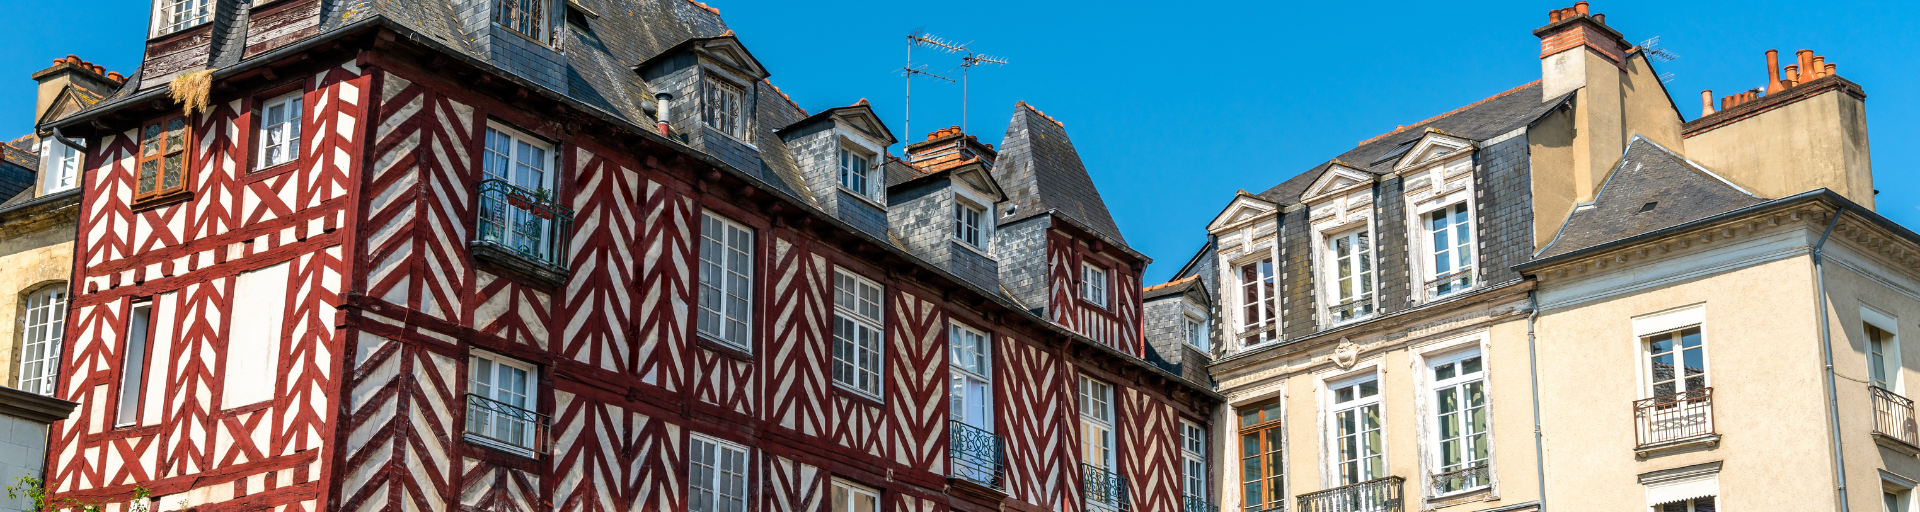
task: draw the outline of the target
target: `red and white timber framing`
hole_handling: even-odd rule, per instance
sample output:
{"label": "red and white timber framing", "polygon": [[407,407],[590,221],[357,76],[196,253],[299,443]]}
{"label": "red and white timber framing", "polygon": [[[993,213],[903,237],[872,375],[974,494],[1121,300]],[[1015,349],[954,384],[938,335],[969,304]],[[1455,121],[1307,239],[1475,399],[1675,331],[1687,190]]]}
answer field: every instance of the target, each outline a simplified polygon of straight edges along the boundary
{"label": "red and white timber framing", "polygon": [[[1005,440],[1006,508],[1082,511],[1076,380],[1085,374],[1116,385],[1120,462],[1136,512],[1180,510],[1178,419],[1207,423],[1218,399],[1093,343],[1139,354],[1138,269],[1107,259],[1120,307],[1113,313],[1077,313],[1052,319],[1086,337],[1073,336],[970,288],[702,156],[419,45],[381,25],[314,55],[261,77],[259,73],[216,77],[213,108],[193,116],[192,196],[172,204],[133,208],[137,127],[162,107],[96,118],[91,136],[60,397],[82,403],[77,417],[54,424],[47,474],[59,496],[120,499],[137,484],[204,512],[278,510],[684,511],[688,508],[689,441],[696,433],[749,447],[752,510],[824,511],[832,477],[882,490],[890,511],[992,510],[992,506],[949,494],[947,325],[958,322],[992,334],[997,431]],[[484,128],[490,119],[560,142],[556,196],[575,211],[565,284],[553,287],[471,256]],[[755,336],[750,354],[699,338],[692,323],[701,211],[723,214],[756,230]],[[528,458],[463,441],[469,353],[479,349],[537,364],[537,412],[552,416],[552,453]],[[288,263],[284,319],[272,399],[248,405],[223,403],[229,332],[256,319],[233,317],[237,304],[261,298],[236,294],[238,275]],[[843,390],[831,381],[832,275],[837,267],[871,278],[885,287],[884,396],[878,401]],[[251,171],[255,102],[291,79],[306,93],[303,151],[295,165]],[[135,425],[115,426],[131,304],[151,298],[154,323],[142,417]],[[1056,231],[1052,282],[1070,294],[1079,269],[1060,270],[1069,257],[1109,258]]]}

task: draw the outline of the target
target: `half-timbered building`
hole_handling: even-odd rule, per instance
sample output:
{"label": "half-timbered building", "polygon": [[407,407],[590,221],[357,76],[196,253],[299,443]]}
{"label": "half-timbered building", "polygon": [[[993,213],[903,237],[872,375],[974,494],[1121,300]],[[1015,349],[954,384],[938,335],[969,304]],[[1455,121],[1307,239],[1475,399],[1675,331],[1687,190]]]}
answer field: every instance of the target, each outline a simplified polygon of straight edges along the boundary
{"label": "half-timbered building", "polygon": [[[963,510],[1166,511],[1202,508],[1212,464],[1199,460],[1220,395],[1145,361],[1139,279],[1148,259],[1126,246],[1059,122],[1024,103],[1015,106],[1002,151],[946,130],[908,148],[908,162],[888,156],[896,138],[865,103],[810,113],[771,84],[770,74],[708,5],[686,0],[156,0],[142,67],[101,104],[48,126],[87,144],[72,296],[55,395],[82,403],[75,417],[53,425],[47,475],[59,496],[122,499],[135,485],[151,489],[161,510]],[[972,154],[942,165],[933,149]]]}

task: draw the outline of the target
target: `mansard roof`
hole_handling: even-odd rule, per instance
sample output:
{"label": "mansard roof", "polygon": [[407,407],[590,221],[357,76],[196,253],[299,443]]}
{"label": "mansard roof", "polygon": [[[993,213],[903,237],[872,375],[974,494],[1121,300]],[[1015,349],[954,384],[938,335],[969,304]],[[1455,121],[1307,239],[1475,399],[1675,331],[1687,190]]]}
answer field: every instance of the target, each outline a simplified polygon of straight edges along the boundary
{"label": "mansard roof", "polygon": [[1396,163],[1416,144],[1433,132],[1459,139],[1483,141],[1531,124],[1571,97],[1572,93],[1544,99],[1541,82],[1535,81],[1441,115],[1400,128],[1386,134],[1364,141],[1360,145],[1258,194],[1262,198],[1284,205],[1299,204],[1310,187],[1332,166],[1344,165],[1375,174],[1386,174],[1392,172]]}
{"label": "mansard roof", "polygon": [[1001,147],[994,173],[1004,188],[1014,209],[1014,215],[1001,217],[1000,224],[1012,223],[1051,211],[1070,220],[1117,245],[1125,246],[1125,241],[1066,132],[1062,124],[1021,101],[1016,108]]}
{"label": "mansard roof", "polygon": [[1592,202],[1577,206],[1554,239],[1537,255],[1544,258],[1679,225],[1761,203],[1763,199],[1728,181],[1707,169],[1636,134],[1629,143],[1622,160],[1611,172]]}

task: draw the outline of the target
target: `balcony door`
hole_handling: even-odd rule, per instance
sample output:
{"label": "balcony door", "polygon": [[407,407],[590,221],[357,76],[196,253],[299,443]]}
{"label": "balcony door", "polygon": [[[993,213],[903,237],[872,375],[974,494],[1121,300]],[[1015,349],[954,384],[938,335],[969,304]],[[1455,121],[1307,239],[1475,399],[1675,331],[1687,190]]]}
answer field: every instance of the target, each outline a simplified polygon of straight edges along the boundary
{"label": "balcony door", "polygon": [[952,475],[992,485],[1001,462],[1001,444],[994,425],[991,371],[991,339],[987,334],[959,324],[950,326],[949,341],[951,370],[950,397],[950,415],[952,423]]}
{"label": "balcony door", "polygon": [[483,163],[484,182],[481,187],[480,239],[500,244],[524,255],[543,261],[549,261],[556,249],[550,241],[554,235],[552,227],[552,165],[554,154],[552,145],[514,130],[496,125],[487,127]]}
{"label": "balcony door", "polygon": [[1378,377],[1370,375],[1366,377],[1337,385],[1333,391],[1333,433],[1335,458],[1341,485],[1351,485],[1387,476],[1384,458],[1384,437]]}

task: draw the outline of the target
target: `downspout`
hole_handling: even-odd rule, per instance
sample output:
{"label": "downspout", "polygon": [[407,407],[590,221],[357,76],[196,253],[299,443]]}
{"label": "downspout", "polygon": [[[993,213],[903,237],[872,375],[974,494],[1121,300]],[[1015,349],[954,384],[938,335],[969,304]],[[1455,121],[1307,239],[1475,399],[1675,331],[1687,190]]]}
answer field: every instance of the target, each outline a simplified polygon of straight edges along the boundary
{"label": "downspout", "polygon": [[1829,402],[1829,417],[1833,448],[1836,492],[1838,496],[1839,511],[1846,512],[1850,509],[1846,492],[1846,478],[1843,446],[1839,423],[1839,409],[1834,365],[1833,346],[1825,296],[1822,250],[1825,243],[1835,228],[1840,217],[1846,210],[1842,208],[1835,211],[1827,227],[1811,251],[1816,288],[1816,302],[1818,306],[1820,328],[1824,351],[1824,371]]}
{"label": "downspout", "polygon": [[1536,291],[1528,290],[1529,310],[1527,323],[1530,373],[1532,392],[1532,404],[1536,450],[1536,467],[1539,502],[1538,512],[1547,512],[1547,501],[1543,440],[1537,358],[1535,343],[1535,326],[1537,319],[1539,306]]}

